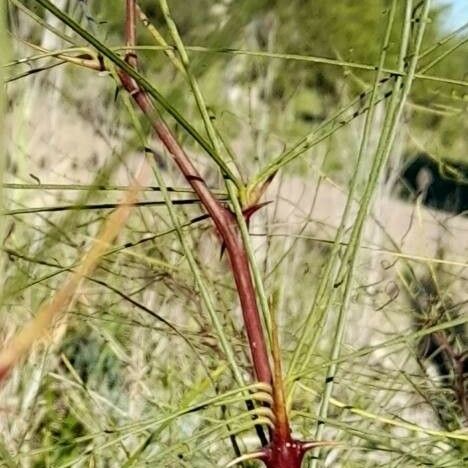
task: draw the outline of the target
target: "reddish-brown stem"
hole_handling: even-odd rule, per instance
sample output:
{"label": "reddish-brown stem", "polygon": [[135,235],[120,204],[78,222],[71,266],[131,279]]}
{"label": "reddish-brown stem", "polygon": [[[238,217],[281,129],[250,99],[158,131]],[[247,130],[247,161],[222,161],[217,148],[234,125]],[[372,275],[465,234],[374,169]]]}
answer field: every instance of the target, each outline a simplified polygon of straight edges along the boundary
{"label": "reddish-brown stem", "polygon": [[[126,46],[133,47],[136,43],[136,4],[135,0],[126,0],[125,32]],[[135,68],[137,67],[137,57],[134,49],[128,49],[125,58],[128,64]]]}
{"label": "reddish-brown stem", "polygon": [[290,437],[285,440],[281,439],[282,440],[277,439],[277,435],[275,431],[271,443],[264,450],[264,455],[262,458],[267,468],[301,468],[302,461],[307,449],[306,448],[303,442],[295,440]]}
{"label": "reddish-brown stem", "polygon": [[286,407],[283,383],[279,336],[275,310],[276,304],[271,304],[272,316],[271,325],[272,345],[273,371],[273,411],[275,416],[274,427],[269,445],[263,449],[262,458],[267,467],[276,468],[288,467],[289,468],[300,468],[305,453],[307,449],[302,441],[292,439]]}
{"label": "reddish-brown stem", "polygon": [[[128,74],[120,70],[119,75],[122,85],[132,97],[142,112],[147,116],[160,140],[170,154],[183,175],[198,196],[203,206],[212,220],[228,253],[232,271],[240,301],[255,373],[258,380],[273,385],[273,412],[275,416],[275,425],[270,434],[270,443],[263,448],[259,457],[270,468],[300,468],[305,452],[316,444],[304,442],[292,438],[287,414],[282,381],[282,373],[278,337],[275,329],[273,347],[273,358],[275,365],[275,375],[272,375],[266,343],[257,303],[248,257],[234,216],[229,209],[222,205],[208,188],[203,178],[158,113],[149,97]],[[126,0],[127,12],[125,31],[127,47],[135,46],[135,0]],[[247,220],[261,205],[256,205],[266,184],[259,191],[252,205],[245,210]],[[136,68],[137,58],[134,50],[130,49],[125,60]]]}
{"label": "reddish-brown stem", "polygon": [[[270,384],[272,377],[267,348],[261,322],[248,260],[234,217],[228,209],[221,205],[208,188],[203,178],[193,164],[188,156],[178,143],[167,126],[158,114],[147,94],[141,89],[135,81],[124,72],[120,70],[119,75],[122,84],[132,97],[140,109],[149,119],[157,135],[188,182],[192,187],[212,220],[226,247],[229,257],[234,278],[240,301],[255,373],[258,380]],[[135,44],[135,0],[126,0],[127,12],[125,31],[127,45],[131,47]],[[134,53],[126,58],[129,63],[136,63],[136,57]]]}

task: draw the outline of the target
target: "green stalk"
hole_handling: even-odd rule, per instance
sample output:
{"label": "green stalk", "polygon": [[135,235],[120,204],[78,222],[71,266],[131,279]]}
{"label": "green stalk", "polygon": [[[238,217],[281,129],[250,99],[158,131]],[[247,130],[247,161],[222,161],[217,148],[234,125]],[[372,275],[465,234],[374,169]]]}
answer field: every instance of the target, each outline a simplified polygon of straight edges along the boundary
{"label": "green stalk", "polygon": [[[202,53],[213,54],[220,53],[253,57],[314,63],[329,65],[372,72],[377,71],[378,66],[374,65],[316,56],[280,53],[255,50],[228,48],[211,48],[200,46],[185,46],[185,50]],[[414,74],[414,79],[439,83],[451,84],[462,87],[468,87],[468,81],[446,77],[425,74],[426,70],[422,69]],[[427,55],[439,47],[459,33],[468,26],[464,25],[436,44],[422,54],[420,58]],[[152,50],[168,52],[175,48],[171,46],[159,46],[141,45],[135,47],[135,50]],[[406,72],[402,72],[396,69],[388,68],[383,68],[383,72],[389,75],[407,77]],[[124,50],[129,49],[125,46],[120,46],[111,49],[114,50]],[[458,47],[466,42],[463,39]]]}
{"label": "green stalk", "polygon": [[[107,183],[102,185],[82,184],[42,184],[34,183],[36,184],[18,183],[4,183],[3,186],[8,189],[47,191],[51,190],[56,191],[56,190],[85,191],[91,190],[96,191],[128,191],[129,187],[128,185],[112,185]],[[193,188],[188,187],[167,187],[167,191],[174,193],[187,193],[194,194]],[[160,192],[160,187],[156,186],[145,186],[140,189],[141,192]],[[218,193],[214,189],[213,192]],[[223,195],[221,192],[219,195]]]}
{"label": "green stalk", "polygon": [[[401,91],[402,77],[396,77],[392,96],[381,136],[369,177],[353,229],[349,245],[344,257],[340,273],[347,269],[345,280],[345,288],[342,303],[340,307],[330,360],[333,362],[339,358],[346,323],[359,247],[364,225],[372,197],[375,191],[381,171],[385,164],[392,148],[398,126],[405,103],[410,91],[416,69],[419,53],[429,12],[430,0],[425,0],[421,14],[414,50],[406,78]],[[323,420],[327,418],[329,404],[333,388],[333,382],[337,369],[337,363],[332,363],[328,368],[323,398],[321,403],[316,431],[316,439],[321,440],[324,427]],[[408,56],[411,19],[412,1],[408,0],[406,4],[406,12],[399,57],[399,67],[403,69],[405,57]],[[319,459],[315,458],[310,467],[315,468]],[[318,447],[314,455],[318,458],[320,449]]]}
{"label": "green stalk", "polygon": [[[375,76],[370,98],[369,111],[366,116],[362,138],[342,218],[333,245],[331,252],[324,269],[311,307],[308,314],[290,363],[288,375],[295,372],[297,364],[307,340],[310,339],[311,327],[313,324],[315,329],[319,329],[333,296],[333,290],[332,285],[336,280],[337,268],[339,259],[338,255],[346,228],[352,204],[353,204],[361,167],[361,163],[367,149],[373,120],[378,87],[385,62],[395,15],[397,1],[393,0],[389,13],[386,29],[383,40],[378,69]],[[301,367],[305,367],[315,347],[315,343],[309,343],[309,351]],[[317,316],[316,321],[311,320]]]}
{"label": "green stalk", "polygon": [[257,296],[262,314],[263,322],[266,330],[266,334],[271,345],[271,317],[266,293],[260,269],[255,257],[250,235],[234,186],[230,181],[226,181],[226,184],[231,203],[233,207],[237,222],[239,226],[244,247],[247,253],[249,260],[250,266],[256,289]]}
{"label": "green stalk", "polygon": [[[215,130],[211,121],[203,95],[196,79],[190,70],[190,64],[188,55],[171,14],[166,0],[159,0],[160,6],[170,33],[176,45],[176,48],[180,58],[180,62],[173,60],[173,64],[179,63],[178,68],[183,70],[188,81],[195,99],[211,144],[218,159],[223,161],[222,154],[222,147],[219,141]],[[235,167],[231,170],[239,171],[232,160],[229,160],[229,164]]]}
{"label": "green stalk", "polygon": [[[160,5],[172,38],[173,38],[178,53],[180,58],[180,62],[172,62],[180,69],[182,68],[190,85],[211,143],[219,158],[223,152],[223,147],[209,114],[203,95],[196,79],[190,71],[190,62],[187,52],[173,20],[166,0],[160,0]],[[255,258],[249,232],[242,211],[239,201],[238,194],[235,186],[230,180],[226,180],[226,187],[240,230],[244,247],[247,253],[258,297],[264,324],[266,327],[268,338],[270,335],[270,315],[268,303],[260,271]]]}

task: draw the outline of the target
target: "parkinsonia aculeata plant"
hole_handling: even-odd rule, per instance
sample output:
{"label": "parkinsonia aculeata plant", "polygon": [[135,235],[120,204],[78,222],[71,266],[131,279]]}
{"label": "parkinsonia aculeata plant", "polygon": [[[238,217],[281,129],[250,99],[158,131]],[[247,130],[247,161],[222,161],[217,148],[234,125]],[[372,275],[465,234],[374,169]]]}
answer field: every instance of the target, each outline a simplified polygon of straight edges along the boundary
{"label": "parkinsonia aculeata plant", "polygon": [[[48,0],[35,0],[93,47],[95,52],[73,56],[63,53],[56,55],[59,59],[95,70],[110,72],[119,82],[151,124],[152,128],[167,152],[197,196],[212,222],[227,253],[242,311],[255,379],[271,390],[272,401],[264,404],[269,415],[268,437],[256,426],[262,445],[255,453],[238,456],[237,462],[253,458],[261,459],[270,468],[299,468],[307,451],[314,447],[330,445],[330,442],[302,441],[292,436],[284,391],[284,384],[281,369],[281,356],[276,321],[268,305],[249,242],[246,222],[252,213],[262,206],[259,200],[278,169],[305,150],[301,147],[295,154],[286,154],[261,171],[253,183],[245,184],[239,176],[233,161],[227,161],[195,77],[190,72],[190,61],[171,15],[166,0],[160,0],[160,6],[176,47],[165,50],[172,62],[188,81],[204,123],[208,139],[202,136],[159,92],[138,70],[136,27],[138,17],[148,28],[149,21],[134,0],[126,0],[125,37],[125,57],[120,57]],[[412,53],[408,68],[402,67],[392,79],[394,83],[387,118],[353,234],[346,260],[338,271],[346,286],[344,309],[349,305],[349,290],[353,276],[353,265],[368,207],[380,173],[393,143],[398,122],[415,73],[420,44],[430,2],[425,1],[420,15],[416,45],[412,52],[403,47],[401,61]],[[221,202],[207,185],[202,175],[163,119],[158,109],[162,109],[171,115],[184,130],[188,132],[217,165],[225,181],[230,205]],[[337,360],[345,322],[342,318],[337,331],[332,359]],[[377,101],[376,92],[381,83],[379,75],[383,68],[383,62],[379,67],[368,110],[372,110]],[[321,416],[325,418],[332,387],[330,382],[326,389],[322,405]],[[198,286],[206,306],[210,309],[210,300],[199,281]],[[230,361],[234,360],[228,344],[221,341],[221,347]],[[334,364],[329,372],[332,381],[337,368]],[[363,149],[368,136],[370,121],[365,130]],[[237,373],[236,380],[242,384],[242,376]],[[321,438],[321,430],[317,430],[317,438]],[[7,373],[10,367],[4,367],[3,374]],[[192,271],[196,272],[196,265],[192,264]],[[311,145],[308,139],[304,146]]]}

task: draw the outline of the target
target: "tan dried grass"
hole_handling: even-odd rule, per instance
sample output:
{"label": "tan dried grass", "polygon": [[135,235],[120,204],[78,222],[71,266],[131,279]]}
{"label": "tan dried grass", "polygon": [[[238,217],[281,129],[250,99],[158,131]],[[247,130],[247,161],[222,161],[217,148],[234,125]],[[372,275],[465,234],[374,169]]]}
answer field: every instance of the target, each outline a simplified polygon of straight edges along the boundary
{"label": "tan dried grass", "polygon": [[146,175],[150,173],[147,162],[143,161],[133,182],[125,193],[123,198],[117,209],[106,219],[100,233],[92,243],[90,248],[84,255],[76,268],[71,272],[63,285],[56,293],[51,300],[46,302],[41,305],[35,317],[28,322],[25,326],[12,337],[0,351],[0,381],[4,379],[17,362],[22,359],[39,339],[50,336],[54,323],[66,310],[72,302],[81,280],[92,273],[107,250],[122,229],[131,213],[133,206],[137,200],[142,187],[146,181]]}

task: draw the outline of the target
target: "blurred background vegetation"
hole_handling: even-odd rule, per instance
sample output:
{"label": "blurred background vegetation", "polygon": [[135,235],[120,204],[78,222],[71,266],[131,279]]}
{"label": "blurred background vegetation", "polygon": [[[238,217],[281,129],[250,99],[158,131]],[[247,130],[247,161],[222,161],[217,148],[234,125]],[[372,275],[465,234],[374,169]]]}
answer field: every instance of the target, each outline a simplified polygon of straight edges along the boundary
{"label": "blurred background vegetation", "polygon": [[[192,65],[197,78],[206,80],[213,95],[210,99],[220,106],[219,97],[226,93],[228,85],[235,81],[247,85],[268,74],[268,67],[274,67],[266,98],[271,109],[272,131],[283,133],[285,125],[285,114],[292,113],[292,123],[285,126],[295,135],[307,129],[307,121],[318,122],[330,116],[335,106],[347,95],[362,91],[371,83],[372,72],[347,67],[278,59],[279,63],[268,58],[249,57],[245,60],[241,69],[229,66],[239,58],[229,53],[230,49],[266,50],[282,54],[293,54],[303,57],[320,57],[368,65],[377,65],[381,45],[376,39],[382,31],[384,13],[391,3],[385,0],[341,1],[334,7],[326,0],[311,0],[273,1],[243,0],[220,2],[195,0],[188,9],[186,2],[175,0],[170,3],[185,43],[225,51],[224,55],[194,52]],[[439,158],[466,160],[465,137],[468,131],[467,122],[464,113],[467,101],[465,89],[448,83],[417,80],[412,91],[413,107],[410,132],[417,138],[431,131],[431,139],[424,138],[425,150]],[[466,26],[455,39],[439,47],[422,61],[421,66],[427,65],[437,56],[458,45],[456,49],[430,69],[428,74],[466,81],[468,43],[462,38],[466,31]],[[452,32],[444,21],[448,6],[435,4],[431,14],[431,21],[425,33],[423,51],[428,49]],[[110,38],[119,41],[123,8],[109,2],[93,2],[95,20],[108,22]],[[395,68],[404,3],[400,1],[397,25],[393,31],[386,68]],[[149,17],[158,24],[165,24],[155,2],[143,1],[142,6]],[[167,65],[161,54],[153,54],[144,62],[155,73]],[[186,101],[183,90],[176,90],[171,82],[171,98],[177,98],[180,106]],[[140,43],[149,43],[150,37],[142,31]],[[416,149],[414,142],[404,141],[410,152]]]}

